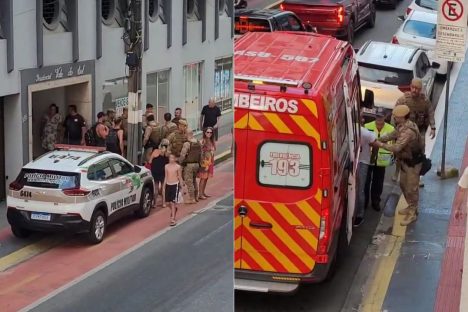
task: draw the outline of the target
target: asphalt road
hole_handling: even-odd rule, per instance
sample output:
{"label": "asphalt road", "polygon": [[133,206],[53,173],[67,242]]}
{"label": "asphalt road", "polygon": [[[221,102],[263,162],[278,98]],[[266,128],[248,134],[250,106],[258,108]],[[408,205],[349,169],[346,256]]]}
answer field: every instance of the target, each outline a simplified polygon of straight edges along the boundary
{"label": "asphalt road", "polygon": [[[273,311],[318,311],[322,312],[353,311],[352,306],[344,306],[349,293],[361,293],[352,291],[362,287],[365,280],[356,275],[368,246],[371,242],[380,218],[380,214],[368,208],[365,222],[360,228],[356,229],[345,261],[341,262],[333,279],[327,283],[302,286],[294,295],[277,295],[241,292],[235,292],[235,311],[241,312],[254,311],[268,312]],[[396,17],[403,15],[411,0],[400,1],[395,11],[384,7],[378,7],[376,24],[373,29],[361,29],[356,36],[354,46],[359,49],[367,40],[385,41],[389,42],[401,23]],[[391,192],[399,192],[399,187],[390,180],[394,167],[387,169],[385,189],[383,196],[383,203]],[[444,84],[439,81],[435,85],[433,102],[437,103]],[[258,0],[251,3],[266,5],[275,1],[262,1]]]}
{"label": "asphalt road", "polygon": [[45,312],[64,311],[70,312],[77,311],[99,312],[110,311],[206,311],[233,312],[233,288],[232,255],[233,238],[232,205],[233,198],[231,196],[216,204],[216,206],[179,225],[114,263],[51,298],[32,310]]}

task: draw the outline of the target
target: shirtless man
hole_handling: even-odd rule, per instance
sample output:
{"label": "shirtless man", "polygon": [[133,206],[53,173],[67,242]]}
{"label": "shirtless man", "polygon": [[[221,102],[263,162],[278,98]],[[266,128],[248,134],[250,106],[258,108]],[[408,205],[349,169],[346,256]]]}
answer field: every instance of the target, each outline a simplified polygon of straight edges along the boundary
{"label": "shirtless man", "polygon": [[169,156],[169,163],[165,165],[165,177],[163,187],[165,191],[165,202],[169,204],[171,212],[170,223],[171,227],[177,225],[176,220],[177,206],[176,206],[178,191],[179,193],[179,184],[181,187],[184,183],[182,176],[182,169],[180,165],[176,161],[175,155],[171,154]]}

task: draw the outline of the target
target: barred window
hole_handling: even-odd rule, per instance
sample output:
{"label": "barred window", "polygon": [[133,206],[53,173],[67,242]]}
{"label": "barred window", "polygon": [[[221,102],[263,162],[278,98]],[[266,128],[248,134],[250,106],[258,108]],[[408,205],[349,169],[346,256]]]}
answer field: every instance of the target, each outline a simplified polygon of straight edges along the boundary
{"label": "barred window", "polygon": [[220,15],[224,14],[226,7],[226,0],[217,0],[219,7],[218,5],[219,10],[218,11],[219,15]]}
{"label": "barred window", "polygon": [[227,110],[232,109],[232,87],[233,67],[232,56],[227,58],[219,59],[215,61],[215,78],[214,95],[217,106],[218,105],[222,112]]}
{"label": "barred window", "polygon": [[61,8],[61,4],[60,0],[43,0],[42,10],[43,22],[43,23],[47,28],[52,30],[56,28],[58,24],[59,20],[60,12]]}
{"label": "barred window", "polygon": [[200,20],[201,17],[200,14],[199,2],[196,0],[187,0],[187,18],[190,20]]}
{"label": "barred window", "polygon": [[104,23],[105,24],[111,24],[114,20],[116,8],[116,1],[114,0],[102,0],[101,5],[101,16]]}

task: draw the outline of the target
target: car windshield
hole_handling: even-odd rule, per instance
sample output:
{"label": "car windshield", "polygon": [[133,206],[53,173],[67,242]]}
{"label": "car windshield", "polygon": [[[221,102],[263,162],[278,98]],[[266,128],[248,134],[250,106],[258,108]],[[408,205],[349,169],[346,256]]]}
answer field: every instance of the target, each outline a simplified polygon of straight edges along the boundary
{"label": "car windshield", "polygon": [[61,189],[66,189],[79,187],[79,173],[62,172],[45,170],[39,170],[23,169],[17,179],[17,182],[24,186],[38,187],[42,188]]}
{"label": "car windshield", "polygon": [[429,9],[432,10],[437,11],[438,7],[438,2],[434,0],[416,0],[415,3],[419,6],[423,8]]}
{"label": "car windshield", "polygon": [[400,86],[401,85],[410,85],[413,75],[412,71],[408,70],[392,68],[385,67],[381,66],[377,66],[369,64],[359,63],[359,68],[360,76],[361,80],[370,82],[381,83]]}
{"label": "car windshield", "polygon": [[270,32],[271,30],[268,20],[262,19],[255,19],[240,17],[236,17],[235,20],[235,34],[243,34],[247,32]]}
{"label": "car windshield", "polygon": [[403,29],[403,32],[411,35],[432,39],[436,39],[436,24],[434,24],[426,22],[413,20],[408,20]]}

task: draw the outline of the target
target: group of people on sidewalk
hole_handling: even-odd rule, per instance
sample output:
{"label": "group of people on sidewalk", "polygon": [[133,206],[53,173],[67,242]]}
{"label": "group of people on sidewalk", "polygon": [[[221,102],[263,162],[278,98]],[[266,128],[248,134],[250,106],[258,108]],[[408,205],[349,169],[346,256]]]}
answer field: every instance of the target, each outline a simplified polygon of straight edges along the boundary
{"label": "group of people on sidewalk", "polygon": [[[214,156],[221,112],[214,99],[210,98],[209,103],[203,107],[200,118],[200,128],[203,134],[201,140],[196,139],[192,130],[188,128],[188,121],[182,117],[182,108],[176,108],[173,119],[171,113],[164,113],[164,123],[157,123],[152,104],[148,103],[142,119],[143,152],[143,165],[150,169],[154,178],[155,207],[158,198],[161,193],[163,207],[169,206],[171,210],[170,225],[176,225],[177,203],[193,204],[210,197],[206,193],[207,181],[213,176],[214,166]],[[104,147],[108,151],[121,155],[125,158],[127,146],[128,124],[128,109],[124,108],[121,116],[116,117],[114,109],[109,109],[106,114],[102,112],[97,113],[97,122],[88,129],[85,119],[78,113],[76,105],[70,105],[67,117],[63,121],[56,104],[50,104],[48,113],[44,115],[41,127],[42,146],[45,152],[53,150],[56,143]]]}
{"label": "group of people on sidewalk", "polygon": [[383,189],[386,168],[396,161],[396,176],[400,176],[400,187],[408,205],[397,213],[406,216],[401,223],[404,227],[417,220],[419,196],[419,187],[424,185],[419,177],[427,172],[429,164],[425,156],[425,136],[427,128],[430,127],[430,139],[435,138],[435,129],[434,110],[432,104],[422,92],[422,81],[416,78],[411,81],[410,91],[405,93],[402,97],[398,99],[392,113],[393,125],[384,121],[387,117],[383,108],[377,108],[374,121],[364,124],[364,119],[361,120],[361,151],[359,161],[359,191],[357,205],[357,213],[354,225],[358,226],[363,223],[365,209],[370,201],[374,210],[381,211],[380,202]]}

